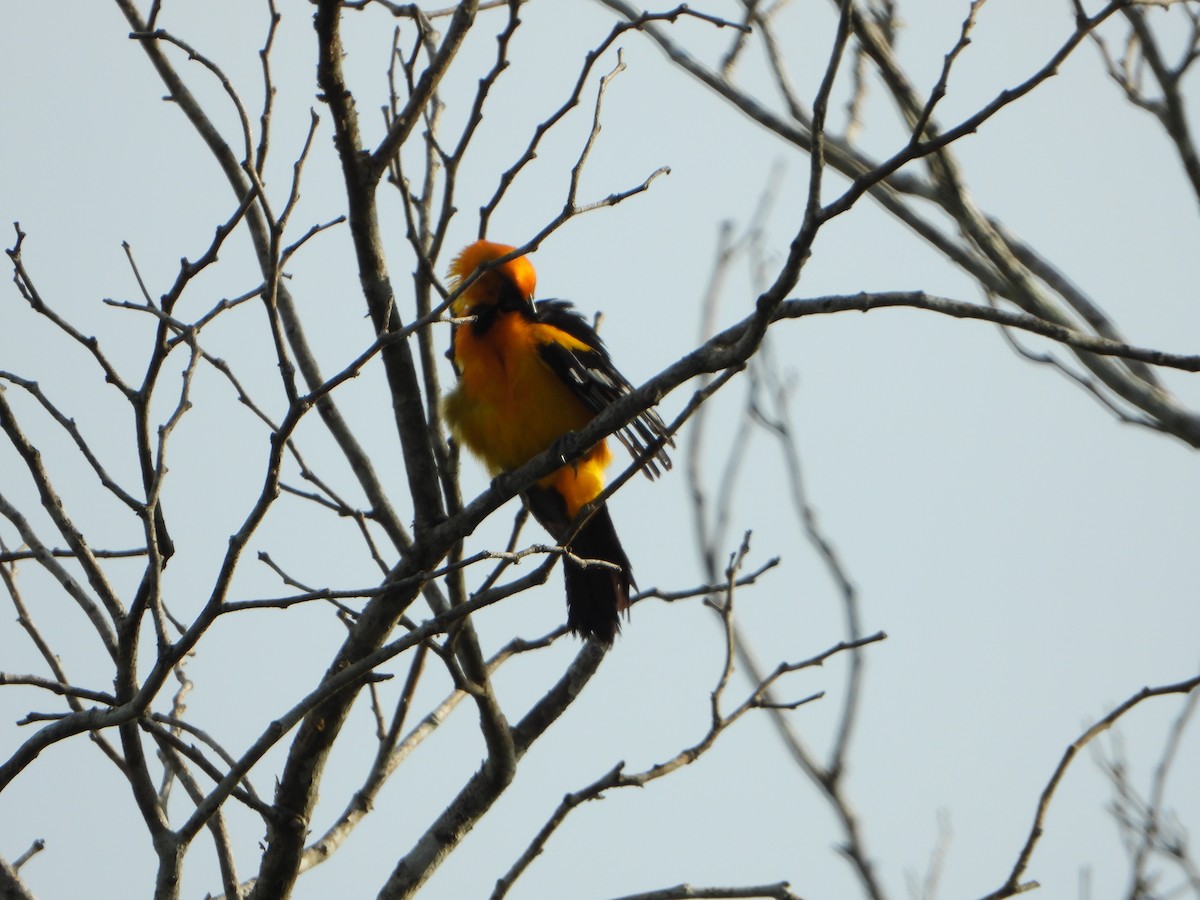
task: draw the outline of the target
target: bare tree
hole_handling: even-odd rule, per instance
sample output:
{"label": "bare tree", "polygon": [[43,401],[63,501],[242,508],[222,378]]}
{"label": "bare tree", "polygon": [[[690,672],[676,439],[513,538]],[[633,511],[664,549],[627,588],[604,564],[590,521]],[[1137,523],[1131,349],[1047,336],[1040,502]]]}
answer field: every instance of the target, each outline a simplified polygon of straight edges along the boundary
{"label": "bare tree", "polygon": [[[973,198],[958,144],[1043,91],[1062,68],[1090,54],[1129,102],[1149,112],[1197,202],[1200,176],[1184,84],[1200,51],[1200,5],[1193,2],[1067,4],[1052,50],[965,113],[946,102],[985,23],[985,0],[964,4],[932,87],[922,87],[901,61],[902,6],[885,0],[836,0],[823,9],[754,1],[647,9],[607,0],[586,7],[603,25],[582,57],[537,71],[553,103],[531,103],[512,69],[525,57],[523,22],[548,4],[470,1],[440,9],[376,0],[314,0],[310,10],[271,1],[212,14],[215,35],[170,3],[115,0],[143,76],[189,129],[187,150],[229,193],[202,190],[204,240],[186,199],[143,211],[186,221],[192,249],[175,266],[123,244],[129,292],[106,297],[84,279],[62,286],[54,238],[20,209],[8,253],[15,287],[3,301],[0,331],[39,352],[0,363],[0,578],[17,617],[5,636],[0,683],[25,713],[0,749],[0,805],[48,768],[99,760],[139,814],[154,864],[119,889],[169,898],[200,890],[247,898],[287,897],[332,868],[342,892],[400,899],[421,893],[488,813],[501,818],[524,773],[573,763],[548,734],[590,727],[569,715],[607,658],[604,646],[575,642],[563,626],[529,638],[517,595],[540,596],[562,554],[509,501],[659,403],[678,442],[691,507],[664,518],[663,530],[690,516],[701,572],[673,557],[669,584],[641,591],[638,608],[685,603],[706,607],[717,627],[695,651],[711,674],[681,679],[707,720],[648,763],[573,764],[558,803],[531,802],[491,878],[494,898],[519,894],[522,878],[590,801],[679,778],[757,716],[769,722],[785,755],[779,771],[807,778],[862,897],[894,896],[848,779],[871,698],[866,663],[893,624],[866,616],[854,577],[804,483],[785,322],[892,308],[993,324],[1021,357],[1066,375],[1121,422],[1200,448],[1200,417],[1163,374],[1200,372],[1200,356],[1132,343],[1093,295]],[[597,187],[595,156],[610,147],[606,99],[635,49],[655,48],[703,103],[774,139],[804,172],[803,193],[782,204],[777,171],[757,176],[761,197],[744,226],[723,225],[704,261],[707,295],[680,323],[699,337],[646,366],[657,370],[575,433],[473,494],[477,472],[448,437],[438,402],[453,375],[443,358],[455,288],[443,276],[464,235],[512,240],[524,255],[568,242],[599,217],[637,216],[655,202],[671,160]],[[980,874],[992,899],[1037,887],[1035,859],[1058,788],[1083,745],[1143,704],[1182,702],[1147,800],[1129,786],[1124,764],[1108,766],[1130,852],[1130,897],[1150,896],[1152,862],[1166,858],[1200,897],[1183,827],[1167,815],[1166,772],[1179,753],[1200,675],[1137,690],[1077,734],[1028,800],[1028,832],[1004,851],[1007,867]],[[780,577],[743,520],[751,445],[770,440],[770,506],[789,513],[830,583],[838,624],[775,646],[744,626],[739,610]],[[972,287],[974,300],[917,288],[810,294],[808,274],[829,233],[865,210],[882,211]],[[792,868],[751,881],[659,886],[628,877],[629,898],[795,897],[809,893]],[[23,845],[1,848],[0,897],[32,897],[38,867],[61,851],[0,811]],[[437,808],[427,812],[383,792],[409,772],[438,781]],[[954,844],[940,842],[915,893],[932,899]],[[354,839],[366,831],[380,871],[354,882]],[[604,496],[627,486],[662,442],[627,460]],[[819,66],[797,59],[797,17],[821,47]],[[815,700],[832,721],[826,741],[805,726]],[[582,871],[611,859],[607,847],[576,864]],[[108,802],[75,786],[72,805]],[[585,876],[557,895],[591,896]],[[769,238],[767,221],[783,218],[786,239]],[[598,252],[592,265],[618,266],[621,255]]]}

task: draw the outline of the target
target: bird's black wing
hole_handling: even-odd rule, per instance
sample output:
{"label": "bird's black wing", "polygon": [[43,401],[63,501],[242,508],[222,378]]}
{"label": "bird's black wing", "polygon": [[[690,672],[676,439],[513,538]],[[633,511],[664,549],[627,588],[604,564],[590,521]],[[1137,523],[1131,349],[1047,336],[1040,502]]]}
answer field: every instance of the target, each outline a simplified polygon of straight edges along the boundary
{"label": "bird's black wing", "polygon": [[[541,358],[587,407],[598,413],[632,390],[632,386],[614,366],[601,338],[587,320],[575,311],[571,302],[560,300],[542,300],[534,305],[534,321],[559,329],[587,346],[588,350],[575,350],[554,341],[540,346]],[[644,471],[650,479],[671,468],[671,461],[665,450],[666,445],[674,446],[665,424],[654,410],[645,410],[614,434],[636,460],[654,443],[665,438],[664,443],[646,462]]]}

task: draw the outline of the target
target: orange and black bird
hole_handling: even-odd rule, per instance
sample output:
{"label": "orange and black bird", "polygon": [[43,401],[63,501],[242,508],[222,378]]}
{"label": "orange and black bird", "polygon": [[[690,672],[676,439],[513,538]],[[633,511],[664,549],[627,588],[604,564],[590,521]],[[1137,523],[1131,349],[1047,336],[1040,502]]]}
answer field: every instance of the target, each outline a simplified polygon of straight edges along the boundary
{"label": "orange and black bird", "polygon": [[[514,470],[582,426],[632,388],[617,370],[597,332],[566,300],[533,300],[537,275],[528,259],[520,255],[484,272],[457,297],[452,306],[453,316],[472,320],[455,326],[449,355],[459,376],[456,388],[444,399],[443,409],[453,434],[495,474]],[[583,564],[567,555],[564,561],[569,627],[578,635],[610,646],[620,626],[619,614],[627,609],[634,576],[605,504],[583,510],[603,492],[605,470],[613,457],[604,439],[541,480],[523,495],[526,506],[552,537],[578,559],[605,561],[619,568]],[[481,267],[514,251],[512,246],[480,240],[461,250],[450,267],[451,287],[460,287]],[[671,443],[665,424],[655,412],[647,410],[615,434],[636,459],[655,442]],[[651,479],[672,464],[661,448],[646,461],[644,471]]]}

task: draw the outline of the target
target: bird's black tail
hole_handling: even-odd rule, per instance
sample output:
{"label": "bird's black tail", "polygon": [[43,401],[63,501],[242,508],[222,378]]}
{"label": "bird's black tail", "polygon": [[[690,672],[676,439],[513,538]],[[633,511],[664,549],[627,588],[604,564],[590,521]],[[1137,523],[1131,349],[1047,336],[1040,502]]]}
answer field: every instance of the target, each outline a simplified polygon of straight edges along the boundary
{"label": "bird's black tail", "polygon": [[599,561],[613,565],[599,565],[565,557],[563,561],[568,610],[567,625],[580,637],[593,639],[606,646],[611,645],[620,628],[620,614],[628,609],[631,589],[635,586],[629,560],[620,542],[606,504],[598,506],[574,536],[569,532],[572,522],[567,518],[564,501],[556,491],[535,486],[525,496],[530,510],[547,531],[576,557],[586,561]]}

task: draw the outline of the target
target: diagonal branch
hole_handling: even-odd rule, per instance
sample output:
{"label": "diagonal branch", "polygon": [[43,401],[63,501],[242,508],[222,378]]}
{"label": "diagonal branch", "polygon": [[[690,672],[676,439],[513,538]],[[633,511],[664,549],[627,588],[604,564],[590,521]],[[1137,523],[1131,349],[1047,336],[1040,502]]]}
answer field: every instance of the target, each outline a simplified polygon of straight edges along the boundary
{"label": "diagonal branch", "polygon": [[1154,698],[1176,694],[1186,695],[1200,687],[1200,675],[1185,681],[1153,688],[1145,687],[1122,703],[1086,730],[1068,746],[1046,785],[1039,799],[1029,834],[1008,877],[1002,886],[985,896],[982,900],[1001,900],[1037,887],[1036,881],[1023,882],[1022,879],[1035,849],[1044,832],[1044,822],[1055,793],[1076,755],[1093,739],[1107,730],[1123,716],[1144,701]]}

